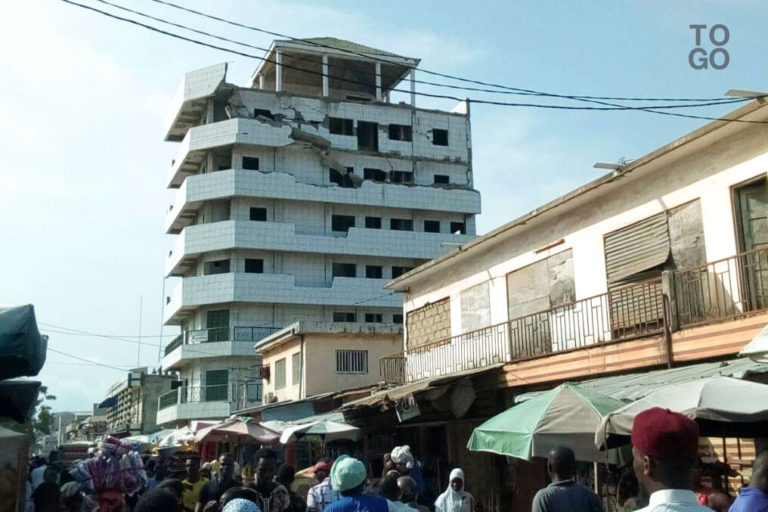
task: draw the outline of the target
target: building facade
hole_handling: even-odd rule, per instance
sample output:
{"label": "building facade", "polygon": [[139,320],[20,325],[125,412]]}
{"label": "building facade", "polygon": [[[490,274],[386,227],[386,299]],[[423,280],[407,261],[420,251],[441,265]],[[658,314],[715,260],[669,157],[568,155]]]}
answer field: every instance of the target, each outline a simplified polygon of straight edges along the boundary
{"label": "building facade", "polygon": [[[518,394],[554,387],[564,381],[589,381],[592,386],[613,378],[613,389],[622,389],[622,379],[655,369],[645,386],[682,374],[739,376],[766,370],[757,363],[737,356],[768,322],[768,106],[755,101],[633,162],[616,166],[616,170],[388,283],[388,288],[404,294],[405,337],[401,353],[381,359],[382,371],[391,387],[345,406],[345,419],[367,430],[369,446],[409,443],[416,452],[435,463],[434,474],[445,476],[452,465],[465,468],[468,488],[483,498],[485,510],[526,509],[536,490],[547,484],[543,464],[520,463],[466,449],[467,440],[477,424],[513,405]],[[721,439],[723,450],[711,450],[712,461],[728,453],[754,456],[754,444]]]}
{"label": "building facade", "polygon": [[[178,191],[166,220],[167,233],[179,235],[167,261],[166,275],[178,281],[166,301],[164,322],[181,327],[182,334],[166,347],[163,368],[178,371],[184,384],[174,403],[169,398],[161,409],[161,423],[227,416],[231,411],[258,405],[262,358],[253,351],[254,343],[298,321],[366,325],[389,334],[402,323],[402,301],[382,284],[472,238],[481,200],[473,187],[468,106],[461,104],[456,112],[416,109],[410,89],[402,90],[404,79],[413,73],[419,61],[332,38],[297,41],[275,41],[246,88],[226,83],[226,63],[186,74],[170,113],[165,140],[180,142],[179,153],[169,171],[168,186]],[[397,93],[411,98],[411,104],[390,101]]]}
{"label": "building facade", "polygon": [[158,430],[157,415],[159,398],[168,393],[179,385],[176,375],[148,373],[147,368],[136,368],[128,372],[127,376],[113,384],[107,391],[105,400],[96,409],[103,417],[106,408],[107,434],[120,437],[149,434]]}

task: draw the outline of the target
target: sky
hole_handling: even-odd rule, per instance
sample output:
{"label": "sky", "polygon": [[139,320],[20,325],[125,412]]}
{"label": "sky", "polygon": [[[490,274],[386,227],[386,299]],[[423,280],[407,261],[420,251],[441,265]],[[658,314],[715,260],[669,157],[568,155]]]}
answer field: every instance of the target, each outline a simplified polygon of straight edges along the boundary
{"label": "sky", "polygon": [[[158,365],[159,341],[169,342],[174,330],[161,325],[162,301],[174,284],[162,278],[164,259],[174,239],[163,232],[164,217],[174,193],[164,188],[167,171],[178,145],[163,141],[163,123],[173,95],[185,72],[221,62],[230,62],[228,80],[243,86],[259,61],[192,45],[55,0],[28,0],[4,4],[0,59],[0,152],[3,156],[0,182],[0,304],[34,304],[40,329],[49,335],[49,348],[116,368],[97,366],[51,351],[39,378],[56,397],[53,410],[86,410],[104,398],[108,386],[126,375],[120,368]],[[573,95],[694,98],[719,98],[729,89],[768,91],[766,58],[768,6],[763,0],[506,1],[420,1],[177,0],[186,6],[293,37],[336,37],[420,59],[423,69],[520,88]],[[476,221],[480,235],[601,175],[592,164],[638,158],[707,122],[636,111],[572,111],[473,105],[471,119],[475,185],[482,195],[483,211]],[[109,0],[115,3],[256,46],[267,47],[274,37],[194,16],[148,0]],[[696,46],[691,24],[726,25],[731,39],[724,46],[731,58],[726,69],[694,70],[688,63],[689,52]],[[519,102],[547,102],[543,98],[450,91],[463,97]],[[715,117],[736,108],[719,106],[681,111]],[[448,109],[456,102],[419,97],[417,106]],[[134,19],[97,0],[72,0]],[[126,338],[118,339],[70,333],[74,330]],[[707,51],[714,48],[705,29],[701,46]],[[421,73],[416,78],[434,81],[442,79]],[[446,91],[420,86],[426,92]]]}

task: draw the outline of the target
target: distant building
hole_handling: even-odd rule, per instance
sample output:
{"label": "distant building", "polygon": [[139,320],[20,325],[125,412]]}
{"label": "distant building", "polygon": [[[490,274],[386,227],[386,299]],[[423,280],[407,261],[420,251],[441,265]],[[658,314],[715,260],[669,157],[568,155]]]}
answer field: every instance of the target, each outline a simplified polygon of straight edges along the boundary
{"label": "distant building", "polygon": [[156,418],[159,397],[173,389],[179,383],[174,375],[158,375],[148,373],[147,368],[137,368],[127,372],[127,376],[114,384],[107,390],[106,397],[99,405],[99,414],[103,417],[103,409],[106,409],[106,432],[111,435],[122,437],[131,435],[148,434],[158,430]]}
{"label": "distant building", "polygon": [[[402,322],[401,297],[382,288],[384,283],[470,239],[475,235],[475,214],[480,212],[480,195],[473,187],[468,104],[461,103],[451,112],[416,108],[411,80],[420,61],[329,37],[295,41],[275,41],[246,88],[226,83],[226,63],[187,73],[174,102],[166,131],[166,140],[180,142],[179,154],[169,169],[168,186],[179,191],[166,219],[166,233],[179,235],[166,264],[166,276],[181,278],[166,300],[164,319],[167,325],[179,325],[183,333],[166,347],[163,368],[178,371],[184,387],[162,398],[157,422],[176,425],[194,419],[227,417],[233,411],[261,404],[261,374],[272,400],[308,394],[313,388],[310,377],[320,370],[331,380],[317,389],[378,381],[377,357],[395,351]],[[307,336],[304,355],[286,354],[286,363],[268,353],[277,346],[298,350],[292,337],[285,342],[269,336],[297,323],[301,331],[311,324],[328,326]],[[299,356],[307,388],[300,391],[292,384],[284,389],[273,380],[294,370],[281,371]],[[321,345],[331,367],[316,367],[314,341]],[[269,370],[252,348],[256,342],[263,353]],[[355,364],[333,366],[348,356]],[[400,93],[410,104],[392,100]]]}

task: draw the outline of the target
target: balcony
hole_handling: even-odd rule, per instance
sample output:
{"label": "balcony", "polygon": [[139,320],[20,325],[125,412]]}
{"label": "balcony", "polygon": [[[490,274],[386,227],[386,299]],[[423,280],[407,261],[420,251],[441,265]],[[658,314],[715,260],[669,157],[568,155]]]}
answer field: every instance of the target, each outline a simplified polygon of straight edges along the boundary
{"label": "balcony", "polygon": [[668,340],[680,335],[682,340],[697,338],[692,328],[759,315],[768,311],[768,248],[750,251],[694,268],[663,272],[663,278],[617,289],[607,293],[522,317],[503,323],[413,348],[380,360],[380,372],[388,384],[399,384],[479,368],[489,367],[499,363],[510,363],[618,342],[664,334]]}
{"label": "balcony", "polygon": [[455,188],[449,189],[427,186],[408,186],[396,184],[384,184],[366,180],[360,188],[344,188],[333,185],[326,186],[297,182],[294,176],[288,172],[266,172],[238,169],[231,169],[190,176],[181,184],[173,204],[166,218],[166,233],[178,234],[188,223],[205,201],[238,197],[251,197],[373,206],[458,212],[472,214],[480,213],[480,195],[476,190]]}
{"label": "balcony", "polygon": [[296,234],[296,225],[291,223],[238,221],[231,220],[191,226],[184,229],[178,239],[166,265],[166,276],[183,276],[195,261],[196,257],[205,252],[248,249],[325,254],[354,255],[407,258],[432,259],[472,239],[472,235],[456,235],[448,233],[431,233],[358,228],[350,228],[345,236],[315,235]]}
{"label": "balcony", "polygon": [[199,386],[183,386],[162,395],[158,398],[157,425],[177,423],[184,421],[202,419],[222,419],[228,417],[233,411],[255,406],[261,403],[262,386],[261,382],[254,381],[245,383],[233,382],[219,385]]}
{"label": "balcony", "polygon": [[197,173],[208,150],[238,144],[245,144],[253,146],[278,147],[291,145],[294,141],[291,137],[291,127],[287,125],[277,126],[253,119],[234,118],[228,120],[197,126],[188,130],[178,149],[178,153],[169,170],[168,179],[168,188],[178,188],[182,183],[187,175]]}
{"label": "balcony", "polygon": [[295,284],[293,275],[277,274],[225,273],[213,275],[189,277],[182,280],[167,299],[164,315],[164,323],[174,324],[189,316],[197,308],[202,305],[239,302],[250,303],[336,305],[363,303],[370,307],[402,307],[402,301],[399,296],[383,288],[386,281],[381,279],[352,278],[338,277],[334,278],[330,286],[300,286]]}
{"label": "balcony", "polygon": [[510,320],[506,322],[406,350],[402,353],[380,359],[380,372],[388,384],[398,384],[511,362],[515,362],[589,347],[663,333],[665,317],[661,280],[652,280],[636,285],[619,288],[607,293]]}
{"label": "balcony", "polygon": [[279,327],[252,326],[237,326],[188,331],[183,333],[166,346],[162,366],[167,369],[179,369],[184,361],[213,357],[258,357],[253,347],[255,342],[279,330]]}

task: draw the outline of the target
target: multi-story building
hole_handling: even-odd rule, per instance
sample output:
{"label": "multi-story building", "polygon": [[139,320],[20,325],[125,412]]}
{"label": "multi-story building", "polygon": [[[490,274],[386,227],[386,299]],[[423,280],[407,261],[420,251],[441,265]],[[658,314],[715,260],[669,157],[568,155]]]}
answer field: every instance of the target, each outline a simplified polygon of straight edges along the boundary
{"label": "multi-story building", "polygon": [[[630,163],[615,165],[614,171],[524,215],[390,282],[387,287],[405,294],[406,335],[401,353],[381,359],[385,375],[392,387],[348,405],[344,416],[367,429],[371,442],[386,446],[405,443],[446,471],[448,461],[467,470],[469,488],[483,499],[486,511],[529,507],[532,494],[547,482],[544,465],[516,466],[503,458],[466,450],[467,440],[477,424],[513,405],[521,393],[551,388],[564,381],[585,381],[594,391],[635,400],[658,385],[714,375],[739,376],[765,374],[768,367],[737,355],[768,322],[768,104],[758,99]],[[739,453],[733,464],[740,464],[756,451],[753,442],[733,439],[719,456]],[[393,408],[388,414],[381,413],[393,402],[408,406],[407,415]],[[748,480],[748,465],[742,475]]]}
{"label": "multi-story building", "polygon": [[[258,372],[262,358],[253,351],[254,343],[297,321],[331,324],[366,324],[350,328],[389,333],[382,337],[371,336],[366,343],[384,344],[391,353],[400,348],[390,335],[402,325],[401,297],[384,289],[382,284],[472,238],[475,232],[474,216],[480,211],[480,195],[473,189],[468,105],[461,103],[454,112],[416,109],[411,86],[399,90],[407,76],[412,76],[419,61],[337,39],[326,38],[295,41],[275,41],[246,88],[226,83],[226,63],[186,74],[169,117],[165,140],[180,142],[179,154],[170,167],[167,186],[178,191],[167,217],[166,232],[179,235],[167,261],[166,276],[181,278],[166,300],[164,322],[181,326],[182,334],[166,347],[163,368],[178,371],[185,384],[176,399],[161,403],[160,423],[225,416],[234,410],[259,403],[259,375],[277,372]],[[411,98],[410,104],[389,101],[398,94]]]}
{"label": "multi-story building", "polygon": [[159,398],[173,390],[180,384],[175,375],[149,373],[146,368],[137,368],[129,371],[126,377],[116,382],[107,390],[106,397],[96,409],[103,416],[106,408],[107,434],[121,437],[135,435],[149,434],[158,430],[158,425],[156,420]]}

